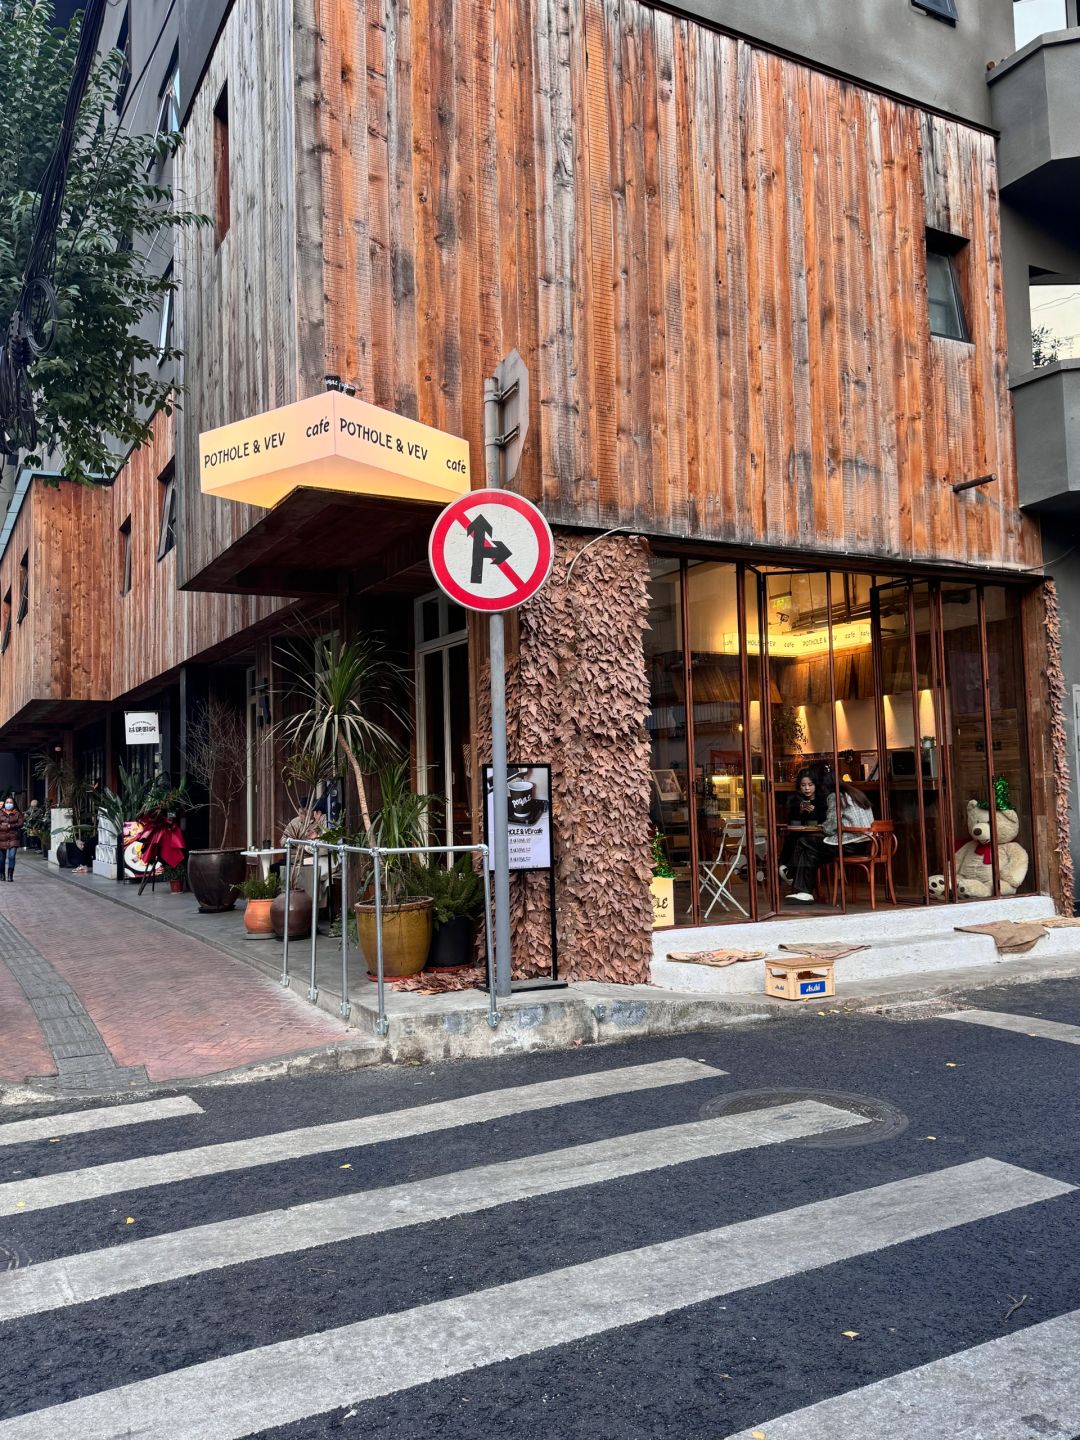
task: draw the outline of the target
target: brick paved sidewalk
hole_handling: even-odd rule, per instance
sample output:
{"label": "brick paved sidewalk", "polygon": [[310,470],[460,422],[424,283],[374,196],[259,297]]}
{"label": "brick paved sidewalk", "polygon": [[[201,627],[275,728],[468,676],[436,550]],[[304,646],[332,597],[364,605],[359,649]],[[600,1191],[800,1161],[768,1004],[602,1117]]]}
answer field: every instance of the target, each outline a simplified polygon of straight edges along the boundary
{"label": "brick paved sidewalk", "polygon": [[155,1081],[191,1078],[341,1043],[351,1035],[344,1023],[310,1007],[248,966],[156,922],[67,885],[20,857],[14,884],[0,883],[0,1079],[18,1081],[60,1075],[62,1089],[80,1089],[79,1072],[142,1074]]}

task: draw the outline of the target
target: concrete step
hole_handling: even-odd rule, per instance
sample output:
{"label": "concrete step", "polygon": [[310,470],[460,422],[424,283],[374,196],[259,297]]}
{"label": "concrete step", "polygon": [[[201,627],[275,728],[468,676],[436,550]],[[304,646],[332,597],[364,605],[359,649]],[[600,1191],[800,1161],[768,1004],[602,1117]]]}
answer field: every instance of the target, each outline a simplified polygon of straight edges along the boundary
{"label": "concrete step", "polygon": [[[867,947],[836,962],[835,975],[838,996],[844,983],[986,966],[1014,957],[1000,955],[992,937],[959,933],[956,926],[1049,918],[1054,912],[1049,896],[1032,896],[925,908],[878,910],[874,914],[794,917],[761,922],[663,931],[653,937],[652,984],[661,988],[704,995],[731,996],[761,993],[764,989],[764,961],[744,962],[722,968],[669,960],[667,951],[724,948],[764,950],[768,959],[782,956],[781,943],[849,943]],[[1080,955],[1080,929],[1051,931],[1029,952],[1034,959]]]}

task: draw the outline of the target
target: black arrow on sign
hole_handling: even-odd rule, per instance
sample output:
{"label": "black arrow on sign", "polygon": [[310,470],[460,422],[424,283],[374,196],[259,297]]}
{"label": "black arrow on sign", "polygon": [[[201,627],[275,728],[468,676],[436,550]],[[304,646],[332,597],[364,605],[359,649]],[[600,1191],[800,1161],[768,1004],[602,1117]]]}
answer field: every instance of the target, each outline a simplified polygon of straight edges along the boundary
{"label": "black arrow on sign", "polygon": [[512,553],[508,546],[502,541],[491,542],[492,526],[481,512],[467,525],[467,532],[473,539],[473,548],[471,578],[471,585],[481,585],[483,577],[483,568],[485,560],[498,565],[510,558]]}

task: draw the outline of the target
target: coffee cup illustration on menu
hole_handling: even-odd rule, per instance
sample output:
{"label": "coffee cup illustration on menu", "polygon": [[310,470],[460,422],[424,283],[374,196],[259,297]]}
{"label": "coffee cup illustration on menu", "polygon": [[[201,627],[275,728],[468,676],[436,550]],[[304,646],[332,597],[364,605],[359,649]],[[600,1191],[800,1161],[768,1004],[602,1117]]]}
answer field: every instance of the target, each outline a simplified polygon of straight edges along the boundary
{"label": "coffee cup illustration on menu", "polygon": [[530,823],[535,793],[535,785],[529,778],[520,774],[508,781],[508,798],[510,823],[525,824]]}

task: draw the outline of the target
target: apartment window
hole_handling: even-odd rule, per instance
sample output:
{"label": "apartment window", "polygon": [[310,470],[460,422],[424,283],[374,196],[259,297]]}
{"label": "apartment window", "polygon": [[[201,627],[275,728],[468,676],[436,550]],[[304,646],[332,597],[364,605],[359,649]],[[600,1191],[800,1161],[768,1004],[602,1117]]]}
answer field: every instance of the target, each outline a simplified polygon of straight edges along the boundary
{"label": "apartment window", "polygon": [[130,514],[120,527],[120,595],[126,595],[130,592],[132,584],[132,524]]}
{"label": "apartment window", "polygon": [[177,517],[176,512],[177,501],[174,466],[171,461],[159,478],[163,486],[157,555],[157,560],[161,561],[175,546]]}
{"label": "apartment window", "polygon": [[3,597],[2,616],[2,635],[0,635],[0,654],[5,653],[10,645],[12,622],[12,591],[10,586]]}
{"label": "apartment window", "polygon": [[177,52],[174,50],[167,76],[161,92],[156,130],[159,135],[177,131],[180,127],[180,73]]}
{"label": "apartment window", "polygon": [[910,0],[913,6],[934,18],[954,26],[957,22],[957,15],[955,0]]}
{"label": "apartment window", "polygon": [[130,20],[130,7],[126,7],[121,22],[115,48],[123,56],[123,64],[117,79],[117,88],[114,103],[114,108],[117,114],[122,112],[132,77],[132,62]]}
{"label": "apartment window", "polygon": [[935,232],[927,232],[927,283],[931,335],[965,341],[970,338],[965,318],[957,266],[957,257],[966,242],[956,237],[945,236]]}
{"label": "apartment window", "polygon": [[1080,273],[1073,279],[1063,275],[1029,267],[1029,294],[1032,346],[1032,363],[1035,368],[1059,361],[1080,358]]}
{"label": "apartment window", "polygon": [[215,244],[219,247],[230,227],[229,128],[229,111],[228,88],[227,84],[222,90],[214,109],[213,133],[214,201]]}
{"label": "apartment window", "polygon": [[17,623],[21,624],[28,613],[29,597],[29,577],[28,550],[23,555],[20,562],[20,597],[17,616]]}
{"label": "apartment window", "polygon": [[164,364],[173,345],[174,327],[174,309],[175,293],[172,287],[173,275],[173,266],[170,262],[163,274],[163,280],[170,285],[162,297],[161,304],[158,343],[158,365]]}

